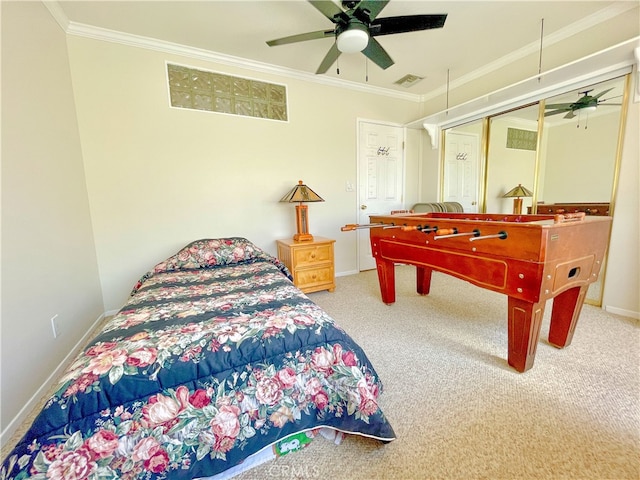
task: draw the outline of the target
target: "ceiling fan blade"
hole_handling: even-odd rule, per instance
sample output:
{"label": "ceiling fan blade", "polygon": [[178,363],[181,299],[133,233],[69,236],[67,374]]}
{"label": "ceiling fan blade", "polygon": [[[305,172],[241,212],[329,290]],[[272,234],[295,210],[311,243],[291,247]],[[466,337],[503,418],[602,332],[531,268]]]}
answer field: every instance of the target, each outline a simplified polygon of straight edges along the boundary
{"label": "ceiling fan blade", "polygon": [[599,100],[598,103],[598,105],[602,105],[609,104],[608,102],[611,100],[622,97],[622,95],[616,95],[618,96],[611,97],[604,99],[604,98]]}
{"label": "ceiling fan blade", "polygon": [[575,117],[576,116],[574,112],[575,111],[569,111],[563,118],[567,119],[571,119]]}
{"label": "ceiling fan blade", "polygon": [[571,109],[567,108],[565,109],[561,109],[548,112],[547,111],[544,115],[545,117],[554,115],[567,112],[571,112]]}
{"label": "ceiling fan blade", "polygon": [[389,2],[389,0],[362,0],[358,5],[354,11],[353,14],[356,18],[366,24],[371,23]]}
{"label": "ceiling fan blade", "polygon": [[294,35],[277,39],[266,42],[268,46],[275,46],[299,42],[324,38],[336,36],[334,30],[321,30],[323,31],[309,32],[307,33]]}
{"label": "ceiling fan blade", "polygon": [[350,17],[333,2],[329,0],[308,0],[308,2],[327,18],[334,23],[348,23]]}
{"label": "ceiling fan blade", "polygon": [[336,43],[334,42],[333,46],[326,55],[317,70],[315,74],[324,74],[338,58],[341,53],[338,49]]}
{"label": "ceiling fan blade", "polygon": [[573,104],[569,103],[561,103],[557,104],[546,104],[545,107],[547,109],[563,109],[567,110],[571,109],[571,108]]}
{"label": "ceiling fan blade", "polygon": [[386,69],[394,64],[394,62],[378,41],[371,37],[366,48],[361,52],[380,67],[383,69]]}
{"label": "ceiling fan blade", "polygon": [[594,96],[592,97],[597,100],[598,99],[610,91],[614,89],[613,88],[609,88],[609,89],[603,91]]}
{"label": "ceiling fan blade", "polygon": [[448,14],[428,14],[426,15],[416,15],[389,17],[374,20],[371,24],[370,31],[372,36],[384,35],[440,28],[444,26]]}

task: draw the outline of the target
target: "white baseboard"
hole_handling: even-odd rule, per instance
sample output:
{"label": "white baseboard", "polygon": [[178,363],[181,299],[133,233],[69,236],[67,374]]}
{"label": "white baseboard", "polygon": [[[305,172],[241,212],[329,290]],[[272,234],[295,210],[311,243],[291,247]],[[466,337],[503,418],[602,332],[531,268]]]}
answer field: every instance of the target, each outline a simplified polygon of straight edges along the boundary
{"label": "white baseboard", "polygon": [[15,417],[6,426],[0,434],[0,444],[4,447],[11,437],[47,392],[51,386],[61,375],[68,364],[77,353],[82,346],[89,340],[89,336],[103,319],[108,315],[103,312],[90,327],[87,331],[49,376],[44,383],[25,404]]}
{"label": "white baseboard", "polygon": [[604,310],[610,313],[612,313],[624,316],[633,318],[637,320],[640,320],[640,312],[628,310],[610,306],[603,306]]}
{"label": "white baseboard", "polygon": [[360,273],[356,270],[351,270],[353,271],[337,272],[336,272],[335,276],[338,277],[346,276],[355,274]]}

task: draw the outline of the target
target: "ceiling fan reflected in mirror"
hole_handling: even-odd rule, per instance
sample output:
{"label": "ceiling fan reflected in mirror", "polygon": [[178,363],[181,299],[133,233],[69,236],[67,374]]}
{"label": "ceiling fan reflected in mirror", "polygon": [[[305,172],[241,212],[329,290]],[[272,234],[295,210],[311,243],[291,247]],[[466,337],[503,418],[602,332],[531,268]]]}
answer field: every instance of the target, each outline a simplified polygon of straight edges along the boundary
{"label": "ceiling fan reflected in mirror", "polygon": [[342,53],[354,53],[361,52],[384,70],[395,63],[378,41],[374,37],[378,36],[440,28],[444,26],[448,14],[413,15],[389,17],[377,19],[376,17],[389,2],[389,0],[381,0],[341,1],[342,8],[332,1],[326,0],[308,0],[308,2],[327,18],[335,24],[334,28],[295,35],[267,41],[267,45],[276,46],[305,41],[333,37],[335,42],[320,64],[316,74],[324,74]]}
{"label": "ceiling fan reflected in mirror", "polygon": [[594,90],[588,90],[578,93],[582,95],[576,102],[570,103],[565,103],[549,104],[545,105],[545,109],[551,109],[551,111],[545,112],[544,117],[565,113],[567,114],[562,118],[570,119],[574,118],[577,111],[592,112],[596,111],[597,107],[601,105],[608,106],[620,106],[620,103],[608,103],[613,98],[619,98],[617,97],[605,98],[600,99],[614,88],[610,88],[593,95],[588,95]]}

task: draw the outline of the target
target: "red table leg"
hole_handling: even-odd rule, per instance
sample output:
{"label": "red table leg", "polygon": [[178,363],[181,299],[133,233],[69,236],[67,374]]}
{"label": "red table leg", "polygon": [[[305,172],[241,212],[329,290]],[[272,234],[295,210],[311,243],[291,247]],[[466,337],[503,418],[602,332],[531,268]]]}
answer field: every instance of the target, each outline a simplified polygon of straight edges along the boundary
{"label": "red table leg", "polygon": [[416,266],[417,293],[421,295],[425,295],[429,294],[432,274],[432,269],[424,267]]}
{"label": "red table leg", "polygon": [[523,372],[529,369],[533,366],[545,306],[545,302],[532,303],[516,298],[508,297],[508,363],[519,372]]}
{"label": "red table leg", "polygon": [[549,335],[548,339],[551,344],[560,348],[570,345],[586,295],[588,289],[588,285],[580,287],[575,287],[559,294],[553,299],[553,303]]}
{"label": "red table leg", "polygon": [[394,262],[382,260],[376,258],[376,263],[382,299],[383,303],[387,304],[391,304],[395,302],[395,267]]}

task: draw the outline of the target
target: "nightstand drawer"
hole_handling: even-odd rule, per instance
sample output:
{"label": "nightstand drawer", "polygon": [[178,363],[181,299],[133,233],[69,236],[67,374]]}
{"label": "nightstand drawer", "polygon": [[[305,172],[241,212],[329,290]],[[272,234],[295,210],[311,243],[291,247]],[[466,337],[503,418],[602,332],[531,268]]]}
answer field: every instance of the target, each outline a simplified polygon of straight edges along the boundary
{"label": "nightstand drawer", "polygon": [[308,265],[316,265],[321,262],[333,262],[333,244],[326,244],[324,245],[311,245],[307,247],[297,248],[293,251],[294,263],[297,267],[304,267]]}
{"label": "nightstand drawer", "polygon": [[295,286],[305,293],[316,292],[322,290],[335,291],[334,244],[336,240],[316,236],[314,240],[302,242],[289,239],[277,240],[278,257],[287,267],[292,275]]}
{"label": "nightstand drawer", "polygon": [[313,289],[315,287],[326,285],[331,285],[333,288],[334,278],[334,269],[332,264],[331,264],[320,267],[300,269],[296,270],[295,281],[296,286],[303,286],[305,290]]}

